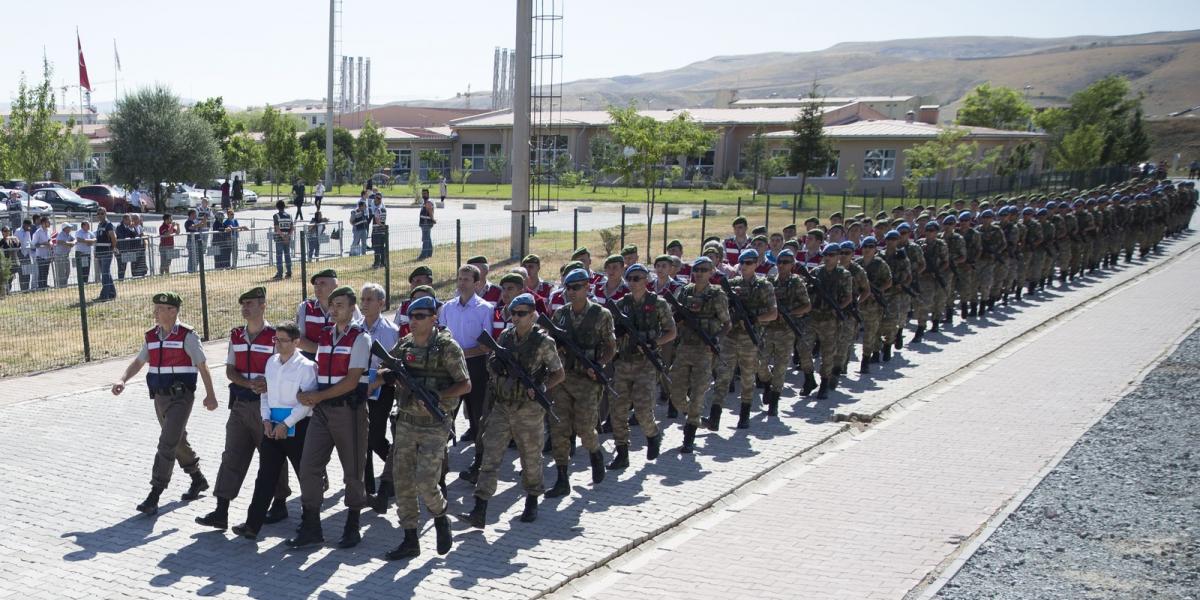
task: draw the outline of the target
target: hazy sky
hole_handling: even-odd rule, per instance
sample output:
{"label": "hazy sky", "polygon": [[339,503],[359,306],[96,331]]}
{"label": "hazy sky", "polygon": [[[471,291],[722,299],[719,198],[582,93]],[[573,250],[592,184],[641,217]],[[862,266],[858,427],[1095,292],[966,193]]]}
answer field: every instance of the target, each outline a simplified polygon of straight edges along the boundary
{"label": "hazy sky", "polygon": [[[791,0],[534,0],[535,6],[557,4],[564,16],[563,73],[566,80],[649,72],[678,67],[716,55],[819,50],[840,42],[959,35],[1000,35],[1046,37],[1087,34],[1111,35],[1200,28],[1195,1],[1023,1],[929,0],[918,3],[861,1],[844,3]],[[323,99],[326,87],[328,0],[39,0],[16,0],[5,4],[5,22],[12,24],[0,38],[0,103],[14,96],[21,71],[38,76],[43,50],[54,66],[54,84],[77,84],[75,29],[78,25],[97,104],[114,99],[114,38],[120,52],[122,89],[162,82],[187,99],[223,95],[227,104],[244,106],[302,98]],[[453,96],[458,91],[490,89],[494,46],[512,47],[516,4],[510,0],[461,0],[454,2],[391,0],[343,0],[341,53],[373,59],[372,102]],[[76,104],[76,90],[67,91],[68,104]]]}

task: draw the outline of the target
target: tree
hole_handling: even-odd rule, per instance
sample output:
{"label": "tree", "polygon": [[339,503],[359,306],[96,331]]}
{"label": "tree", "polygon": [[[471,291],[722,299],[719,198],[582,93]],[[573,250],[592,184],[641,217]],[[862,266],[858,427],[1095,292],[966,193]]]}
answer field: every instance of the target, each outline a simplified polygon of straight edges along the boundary
{"label": "tree", "polygon": [[300,152],[300,176],[306,181],[311,183],[321,180],[324,176],[326,164],[326,157],[324,152],[314,146],[312,146]]}
{"label": "tree", "polygon": [[275,191],[274,195],[278,196],[278,186],[281,181],[290,181],[298,167],[300,150],[296,134],[297,132],[295,122],[281,117],[279,112],[268,106],[263,115],[264,137],[264,157],[266,166],[271,170]]}
{"label": "tree", "polygon": [[372,119],[368,118],[360,131],[354,147],[354,168],[356,179],[364,182],[382,168],[393,163],[394,157],[387,149],[387,145],[382,133],[376,126]]}
{"label": "tree", "polygon": [[226,168],[232,171],[238,171],[249,172],[260,169],[264,166],[265,158],[264,146],[256,141],[247,134],[239,133],[232,136],[229,140],[226,152]]}
{"label": "tree", "polygon": [[435,149],[426,149],[419,152],[419,158],[420,162],[427,165],[427,179],[430,183],[442,175],[445,158],[444,154]]}
{"label": "tree", "polygon": [[946,128],[941,131],[935,139],[904,150],[905,160],[908,172],[904,179],[903,184],[908,195],[916,195],[921,181],[946,175],[952,180],[956,175],[956,171],[970,166],[978,152],[978,143],[965,141],[970,132],[962,128]]}
{"label": "tree", "polygon": [[474,165],[472,159],[462,159],[462,168],[457,173],[457,177],[453,171],[452,174],[452,178],[461,184],[460,191],[465,192],[465,185],[472,174]]}
{"label": "tree", "polygon": [[67,150],[70,133],[74,126],[74,120],[70,119],[65,126],[52,120],[56,110],[51,80],[52,70],[48,62],[43,62],[43,80],[35,87],[28,87],[23,73],[19,83],[17,96],[11,105],[8,120],[3,124],[2,145],[6,147],[6,172],[30,182],[42,179],[45,172],[59,173]]}
{"label": "tree", "polygon": [[223,104],[223,97],[217,96],[197,103],[191,108],[191,112],[195,114],[209,124],[212,129],[214,137],[221,151],[227,165],[232,163],[229,146],[231,137],[235,134],[244,131],[243,123],[233,121],[229,116]]}
{"label": "tree", "polygon": [[623,162],[622,149],[610,136],[601,134],[592,136],[589,141],[589,169],[591,171],[592,191],[595,194],[601,174],[610,175],[620,174]]}
{"label": "tree", "polygon": [[1017,90],[1002,86],[992,86],[987,82],[976,87],[964,98],[962,107],[958,110],[956,123],[960,125],[986,127],[1005,130],[1022,130],[1027,128],[1033,115],[1033,109]]}
{"label": "tree", "polygon": [[1092,168],[1102,164],[1105,138],[1101,125],[1096,124],[1081,126],[1066,134],[1058,147],[1054,150],[1053,155],[1055,166],[1060,169],[1077,170]]}
{"label": "tree", "polygon": [[1122,163],[1127,164],[1135,164],[1149,159],[1151,142],[1144,126],[1144,116],[1140,104],[1135,110],[1128,127],[1128,131],[1121,149]]}
{"label": "tree", "polygon": [[[341,127],[334,127],[333,133],[334,145],[334,170],[335,182],[328,182],[329,185],[340,184],[349,173],[355,150],[355,139],[348,129]],[[325,129],[319,127],[310,129],[300,136],[300,142],[301,148],[307,150],[310,146],[314,146],[324,153],[325,149]]]}
{"label": "tree", "polygon": [[827,165],[835,158],[831,143],[824,135],[822,107],[818,100],[816,83],[808,94],[809,101],[804,103],[798,116],[792,125],[793,135],[789,143],[788,170],[801,176],[801,191],[806,190],[807,177],[823,175]]}
{"label": "tree", "polygon": [[768,151],[763,128],[759,125],[747,143],[742,161],[750,171],[752,195],[751,202],[755,201],[754,197],[759,191],[763,183],[763,174],[764,166],[768,159]]}
{"label": "tree", "polygon": [[[1133,126],[1141,127],[1139,112],[1141,96],[1130,96],[1129,82],[1122,76],[1110,75],[1095,82],[1071,96],[1069,107],[1064,109],[1051,109],[1039,114],[1035,119],[1037,125],[1045,130],[1050,138],[1052,159],[1069,156],[1079,159],[1084,157],[1093,137],[1093,132],[1083,133],[1072,138],[1070,148],[1064,148],[1069,135],[1085,127],[1095,126],[1101,140],[1099,159],[1092,166],[1119,164],[1127,165],[1139,162],[1148,151],[1140,141],[1135,145],[1129,144]],[[1081,168],[1061,166],[1056,162],[1055,168]]]}
{"label": "tree", "polygon": [[204,180],[216,177],[222,171],[222,157],[209,125],[197,115],[184,111],[179,99],[165,87],[158,86],[139,90],[118,100],[116,109],[110,118],[110,155],[107,164],[110,179],[130,185],[143,180],[152,187],[158,212],[165,210],[160,183]]}
{"label": "tree", "polygon": [[497,188],[502,181],[508,167],[508,158],[502,153],[495,153],[487,156],[486,161],[486,167],[490,174],[493,175]]}
{"label": "tree", "polygon": [[72,133],[68,133],[64,145],[63,158],[69,168],[86,169],[93,153],[92,152],[89,138],[81,132],[76,132]]}

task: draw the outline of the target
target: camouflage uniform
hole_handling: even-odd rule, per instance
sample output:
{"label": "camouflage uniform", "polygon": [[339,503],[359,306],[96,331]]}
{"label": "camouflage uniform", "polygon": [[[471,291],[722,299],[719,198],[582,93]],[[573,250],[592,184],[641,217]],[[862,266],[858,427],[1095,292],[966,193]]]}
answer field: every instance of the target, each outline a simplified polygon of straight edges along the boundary
{"label": "camouflage uniform", "polygon": [[[678,329],[676,354],[671,370],[671,401],[678,411],[686,415],[686,424],[699,427],[706,391],[711,388],[714,354],[691,327],[683,326]],[[702,294],[696,294],[694,283],[685,286],[679,293],[679,303],[697,314],[707,334],[714,337],[730,320],[728,304],[724,291],[718,287],[709,285]]]}
{"label": "camouflage uniform", "polygon": [[982,239],[977,229],[969,226],[960,234],[964,241],[964,254],[967,261],[959,265],[959,275],[956,279],[956,288],[961,302],[967,304],[969,309],[977,305],[979,293],[979,268],[978,264],[982,253]]}
{"label": "camouflage uniform", "polygon": [[[836,356],[837,364],[841,366],[842,372],[846,371],[845,367],[848,362],[850,352],[853,346],[860,324],[856,318],[847,313],[847,318],[838,323],[837,339],[838,339]],[[844,268],[850,273],[852,282],[852,292],[854,299],[851,306],[857,307],[856,303],[864,297],[869,294],[869,281],[866,273],[858,263],[852,261]]]}
{"label": "camouflage uniform", "polygon": [[948,256],[948,267],[952,268],[944,274],[947,284],[945,305],[941,310],[948,315],[952,315],[955,310],[955,295],[961,285],[960,279],[964,276],[965,263],[959,262],[966,257],[966,243],[963,237],[951,225],[943,231],[942,238],[946,245]]}
{"label": "camouflage uniform", "polygon": [[1006,247],[1003,231],[993,223],[987,226],[979,226],[981,241],[981,255],[978,265],[979,297],[982,304],[999,296],[1000,282],[997,278],[1005,269],[1004,254]]}
{"label": "camouflage uniform", "polygon": [[[874,353],[879,352],[882,345],[890,343],[890,333],[882,328],[885,315],[887,311],[887,305],[880,305],[874,294],[869,291],[860,298],[859,310],[863,320],[863,350],[862,357],[864,361],[870,359]],[[892,272],[886,261],[877,254],[870,261],[860,258],[857,264],[864,272],[869,285],[879,291],[892,280]]]}
{"label": "camouflage uniform", "polygon": [[1041,247],[1043,248],[1042,261],[1039,273],[1036,277],[1042,282],[1053,277],[1055,261],[1058,253],[1057,232],[1056,226],[1052,218],[1043,218],[1040,222],[1042,230],[1041,240]]}
{"label": "camouflage uniform", "polygon": [[630,429],[628,417],[631,407],[646,438],[654,438],[658,433],[654,412],[654,383],[657,379],[657,372],[652,364],[639,350],[630,337],[635,335],[653,345],[658,338],[675,327],[671,309],[665,300],[656,294],[647,291],[641,301],[636,300],[632,293],[624,295],[617,303],[618,309],[629,317],[638,331],[634,332],[624,331],[618,343],[618,352],[615,363],[617,397],[612,399],[610,412],[614,440],[617,446],[628,446],[630,441]]}
{"label": "camouflage uniform", "polygon": [[1024,224],[1025,230],[1025,237],[1024,266],[1021,277],[1017,284],[1019,286],[1028,286],[1031,293],[1040,275],[1045,258],[1044,237],[1044,230],[1041,223],[1032,218]]}
{"label": "camouflage uniform", "polygon": [[[515,440],[521,463],[522,484],[526,495],[535,496],[543,493],[542,455],[545,412],[541,405],[529,396],[527,388],[497,365],[494,358],[488,360],[489,388],[494,403],[483,431],[483,457],[475,492],[476,499],[488,500],[495,493],[499,468],[510,440]],[[497,339],[498,345],[510,350],[528,374],[541,381],[547,374],[563,370],[554,340],[535,325],[523,339],[519,338],[516,327],[507,328]]]}
{"label": "camouflage uniform", "polygon": [[[837,341],[837,334],[839,322],[833,307],[828,305],[818,294],[813,305],[811,324],[823,349],[828,348],[835,348]],[[852,296],[852,278],[848,270],[838,267],[829,269],[823,265],[813,271],[813,275],[832,300],[840,304]],[[824,386],[831,379],[838,364],[830,353],[823,353],[820,368],[821,382]],[[848,314],[845,319],[853,319]]]}
{"label": "camouflage uniform", "polygon": [[[924,330],[927,319],[939,323],[942,319],[942,310],[946,303],[946,298],[949,286],[944,274],[948,272],[949,252],[945,241],[936,237],[931,240],[923,238],[920,242],[920,250],[924,255],[926,267],[926,271],[920,275],[920,281],[921,291],[919,295],[922,300],[915,309],[918,331]],[[941,275],[942,282],[939,284],[937,275]]]}
{"label": "camouflage uniform", "polygon": [[[782,389],[787,369],[790,364],[796,336],[784,319],[780,317],[763,325],[764,346],[758,374],[759,379],[767,382],[776,393]],[[801,276],[794,273],[783,279],[778,273],[769,280],[773,287],[778,311],[790,313],[811,304],[805,283]],[[804,327],[798,318],[791,317],[799,326]],[[804,268],[802,264],[793,268]],[[811,364],[807,372],[811,372]]]}
{"label": "camouflage uniform", "polygon": [[[565,380],[548,393],[559,422],[551,424],[552,455],[557,466],[568,466],[570,462],[570,448],[573,435],[579,435],[582,446],[591,454],[600,449],[596,429],[602,386],[590,378],[572,356],[564,353],[560,359],[565,368]],[[582,313],[576,314],[569,305],[557,309],[551,318],[554,323],[572,335],[577,345],[586,352],[590,352],[592,361],[615,347],[612,317],[608,310],[598,304],[589,301]]]}
{"label": "camouflage uniform", "polygon": [[898,248],[891,250],[884,249],[882,253],[892,275],[892,286],[885,294],[888,300],[888,305],[882,325],[882,335],[886,343],[890,343],[901,329],[907,319],[907,315],[911,305],[911,296],[904,290],[904,286],[910,285],[913,279],[912,274],[912,264],[906,256],[904,251]]}
{"label": "camouflage uniform", "polygon": [[[722,406],[736,367],[740,369],[740,377],[741,387],[739,395],[742,405],[752,404],[755,387],[755,376],[758,371],[760,349],[752,343],[742,321],[731,316],[733,328],[721,345],[721,357],[713,402],[715,406]],[[772,285],[764,278],[756,276],[752,282],[747,282],[740,275],[730,279],[729,283],[749,312],[751,320],[775,307],[775,296]],[[756,324],[757,331],[761,334],[762,327]]]}
{"label": "camouflage uniform", "polygon": [[[444,516],[448,504],[439,486],[446,455],[447,431],[404,386],[396,386],[397,414],[391,460],[398,515],[402,529],[419,529],[419,498],[434,517]],[[403,362],[418,384],[435,393],[469,378],[462,349],[445,330],[434,332],[425,346],[418,345],[411,334],[402,337],[390,353]],[[454,414],[460,397],[440,397],[439,406],[447,415]]]}

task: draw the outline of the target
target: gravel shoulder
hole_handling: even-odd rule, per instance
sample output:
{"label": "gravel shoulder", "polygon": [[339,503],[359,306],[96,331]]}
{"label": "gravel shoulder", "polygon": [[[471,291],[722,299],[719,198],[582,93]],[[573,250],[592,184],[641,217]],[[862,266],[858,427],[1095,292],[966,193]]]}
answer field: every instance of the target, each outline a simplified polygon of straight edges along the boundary
{"label": "gravel shoulder", "polygon": [[[1059,598],[1065,599],[1200,598],[1200,455],[1200,330],[1195,331],[1163,362],[1080,439],[1057,466],[964,565],[935,597],[948,600]],[[1095,351],[1121,352],[1119,347]]]}

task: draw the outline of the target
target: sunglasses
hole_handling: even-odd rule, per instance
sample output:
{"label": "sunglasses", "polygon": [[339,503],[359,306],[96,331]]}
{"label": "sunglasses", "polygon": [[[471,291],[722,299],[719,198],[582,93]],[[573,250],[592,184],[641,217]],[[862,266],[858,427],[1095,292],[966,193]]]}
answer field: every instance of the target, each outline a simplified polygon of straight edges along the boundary
{"label": "sunglasses", "polygon": [[568,290],[574,291],[578,291],[584,288],[587,284],[580,283],[576,284],[571,284],[566,286]]}
{"label": "sunglasses", "polygon": [[420,313],[410,314],[410,319],[416,321],[421,321],[432,317],[434,315],[431,313],[425,313],[424,312]]}
{"label": "sunglasses", "polygon": [[710,272],[712,269],[708,267],[694,267],[691,271],[698,273],[703,273]]}
{"label": "sunglasses", "polygon": [[795,260],[779,260],[776,264],[783,265],[790,265],[795,264]]}
{"label": "sunglasses", "polygon": [[626,277],[627,281],[634,282],[638,282],[642,281],[646,279],[644,276],[639,275],[636,275],[632,276]]}
{"label": "sunglasses", "polygon": [[515,317],[522,318],[533,314],[534,311],[529,310],[525,310],[517,311],[515,310],[510,313]]}

